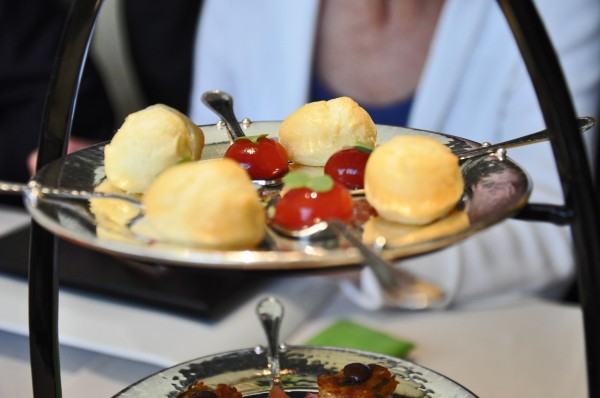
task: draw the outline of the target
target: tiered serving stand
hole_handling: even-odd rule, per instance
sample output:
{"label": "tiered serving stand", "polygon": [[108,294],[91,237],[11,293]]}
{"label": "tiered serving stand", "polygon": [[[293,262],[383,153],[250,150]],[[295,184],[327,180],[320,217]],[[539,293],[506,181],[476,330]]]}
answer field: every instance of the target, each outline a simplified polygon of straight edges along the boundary
{"label": "tiered serving stand", "polygon": [[[578,290],[583,314],[589,397],[600,397],[600,318],[600,249],[600,210],[598,192],[593,183],[581,136],[578,130],[573,104],[558,59],[540,18],[531,0],[497,0],[514,34],[535,88],[547,128],[552,132],[551,143],[561,180],[565,205],[529,204],[516,216],[521,219],[542,221],[571,226],[577,267]],[[34,397],[61,398],[60,365],[58,347],[58,269],[56,251],[57,238],[34,221],[32,225],[29,273],[29,311],[31,363]],[[103,0],[78,0],[73,1],[52,75],[44,112],[39,143],[38,169],[64,155],[71,128],[81,78],[96,20]]]}

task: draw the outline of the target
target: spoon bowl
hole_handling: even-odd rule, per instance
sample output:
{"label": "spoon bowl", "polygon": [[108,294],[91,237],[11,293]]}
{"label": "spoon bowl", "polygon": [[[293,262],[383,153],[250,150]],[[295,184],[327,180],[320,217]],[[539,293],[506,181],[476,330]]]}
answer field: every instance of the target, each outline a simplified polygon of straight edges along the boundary
{"label": "spoon bowl", "polygon": [[336,219],[319,222],[306,228],[294,230],[272,223],[268,227],[280,235],[309,242],[321,242],[336,239],[340,236],[344,238],[361,253],[367,267],[371,269],[383,291],[386,305],[396,308],[411,310],[420,310],[438,308],[444,305],[446,296],[442,289],[430,282],[423,280],[408,272],[395,266],[386,260],[377,252],[385,247],[385,241],[381,239],[376,240],[376,248],[367,245],[349,229],[347,225],[341,221]]}
{"label": "spoon bowl", "polygon": [[204,104],[221,118],[225,124],[230,137],[231,142],[238,138],[241,138],[246,136],[235,116],[233,109],[233,100],[232,96],[225,92],[218,90],[214,90],[203,93],[201,100]]}
{"label": "spoon bowl", "polygon": [[[225,92],[218,90],[214,90],[203,93],[202,97],[202,102],[210,109],[222,119],[226,126],[226,129],[232,144],[236,139],[246,137],[246,136],[237,119],[234,112],[232,96]],[[277,178],[275,179],[253,179],[253,184],[260,187],[269,188],[273,188],[281,186],[283,182],[282,178]]]}

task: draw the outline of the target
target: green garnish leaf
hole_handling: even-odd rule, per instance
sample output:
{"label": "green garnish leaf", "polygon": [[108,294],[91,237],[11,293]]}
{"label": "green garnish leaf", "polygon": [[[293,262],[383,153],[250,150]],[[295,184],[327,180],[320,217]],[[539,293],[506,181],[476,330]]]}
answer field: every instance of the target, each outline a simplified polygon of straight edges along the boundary
{"label": "green garnish leaf", "polygon": [[354,146],[357,150],[364,152],[368,154],[372,153],[373,150],[374,149],[361,142],[356,142]]}
{"label": "green garnish leaf", "polygon": [[267,134],[259,134],[261,135],[248,136],[236,138],[235,141],[242,140],[249,140],[253,142],[254,144],[258,144],[258,140],[261,138],[267,137],[269,135]]}
{"label": "green garnish leaf", "polygon": [[333,188],[334,182],[332,178],[326,174],[324,175],[316,176],[311,178],[306,187],[316,192],[328,192]]}
{"label": "green garnish leaf", "polygon": [[283,181],[286,187],[291,189],[296,188],[301,188],[306,187],[310,178],[308,175],[302,173],[296,172],[290,172],[283,177]]}
{"label": "green garnish leaf", "polygon": [[328,175],[323,175],[312,177],[306,174],[298,172],[291,172],[283,177],[283,181],[286,187],[290,189],[299,188],[307,188],[313,191],[318,192],[327,192],[331,190],[334,184],[333,179]]}
{"label": "green garnish leaf", "polygon": [[192,161],[192,158],[189,156],[187,156],[182,158],[176,163],[179,164],[190,162]]}

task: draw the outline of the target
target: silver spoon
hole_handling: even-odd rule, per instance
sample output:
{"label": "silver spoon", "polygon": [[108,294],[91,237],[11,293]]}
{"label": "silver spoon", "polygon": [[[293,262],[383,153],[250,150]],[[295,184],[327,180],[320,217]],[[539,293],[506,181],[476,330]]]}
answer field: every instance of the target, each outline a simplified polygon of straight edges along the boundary
{"label": "silver spoon", "polygon": [[[246,137],[244,132],[236,118],[233,108],[233,100],[232,96],[225,92],[218,90],[213,90],[204,93],[202,96],[202,102],[210,109],[221,118],[226,125],[230,140],[231,143],[236,139]],[[267,188],[280,186],[284,183],[280,177],[275,179],[261,180],[253,180],[253,183],[259,186]]]}
{"label": "silver spoon", "polygon": [[[481,147],[473,149],[466,149],[455,152],[460,160],[464,160],[479,156],[496,153],[503,157],[507,149],[518,147],[546,141],[551,137],[547,128],[538,132],[527,135],[495,144],[491,144],[487,142],[482,143]],[[231,95],[219,90],[214,90],[205,93],[202,97],[202,101],[219,116],[223,119],[228,128],[232,141],[236,138],[245,136],[233,112],[233,99]],[[577,122],[580,132],[584,132],[595,126],[595,121],[593,117],[584,116],[577,118]]]}
{"label": "silver spoon", "polygon": [[[306,228],[295,230],[288,229],[276,224],[270,224],[270,228],[279,234],[297,239],[305,239],[311,241],[318,241],[336,238],[332,230],[340,234],[351,244],[360,251],[367,266],[371,269],[383,291],[386,304],[395,308],[414,310],[420,310],[441,307],[445,301],[445,294],[439,287],[432,283],[421,279],[406,271],[396,267],[381,257],[377,251],[364,243],[342,222],[338,220],[329,220],[320,222]],[[383,238],[376,241],[376,247],[382,249],[385,243]]]}
{"label": "silver spoon", "polygon": [[[527,135],[495,144],[491,144],[487,142],[482,143],[480,148],[461,149],[453,153],[462,161],[468,159],[489,154],[496,153],[501,160],[505,157],[507,149],[523,146],[546,141],[550,138],[550,134],[547,128],[538,132]],[[202,98],[202,102],[222,118],[226,125],[231,141],[236,139],[245,135],[236,118],[233,109],[233,99],[231,95],[225,92],[218,90],[213,90],[203,94]],[[585,132],[595,125],[595,120],[591,117],[585,116],[577,118],[577,122],[580,132]],[[264,180],[256,183],[262,186],[272,186],[281,184],[281,179],[274,180]]]}
{"label": "silver spoon", "polygon": [[123,200],[130,203],[143,210],[143,206],[140,201],[132,197],[122,194],[90,191],[67,189],[45,187],[35,181],[31,181],[26,184],[0,181],[0,193],[5,193],[15,195],[26,195],[32,203],[36,203],[38,200],[46,198],[53,199],[70,199],[77,200],[100,199],[116,199]]}
{"label": "silver spoon", "polygon": [[267,353],[268,359],[268,363],[271,373],[271,379],[272,387],[276,386],[281,387],[281,382],[279,352],[280,347],[279,340],[279,334],[281,323],[284,313],[284,308],[280,301],[273,297],[266,297],[259,302],[256,308],[256,312],[266,334],[268,348]]}
{"label": "silver spoon", "polygon": [[[134,205],[143,211],[145,206],[136,198],[120,193],[111,193],[70,189],[54,188],[43,186],[35,181],[31,181],[26,184],[20,183],[8,182],[0,180],[0,193],[5,193],[11,195],[26,195],[29,199],[31,203],[35,203],[40,200],[47,199],[82,200],[99,199],[113,199],[122,200]],[[270,192],[263,193],[260,188],[269,187],[269,180],[253,180],[256,189],[264,196],[268,196]]]}
{"label": "silver spoon", "polygon": [[[145,217],[145,208],[141,201],[125,194],[69,189],[54,188],[43,186],[39,183],[33,180],[26,184],[9,182],[0,180],[0,194],[4,193],[12,195],[25,195],[28,199],[29,203],[35,205],[41,201],[54,199],[65,200],[78,200],[105,199],[122,200],[131,204],[139,209],[139,213],[126,223],[126,227],[131,229],[131,227]],[[266,201],[277,194],[275,190],[263,189],[272,187],[272,185],[264,185],[259,183],[263,180],[257,182],[253,181],[256,189],[262,199]],[[131,232],[137,238],[144,241],[149,241],[146,237]]]}
{"label": "silver spoon", "polygon": [[[154,240],[134,232],[131,228],[145,216],[145,209],[143,204],[137,199],[124,194],[67,189],[53,188],[43,186],[37,182],[33,180],[26,184],[15,183],[0,181],[0,193],[6,193],[16,195],[25,195],[31,204],[35,207],[40,201],[57,199],[62,200],[118,199],[133,205],[139,209],[139,212],[128,221],[125,226],[137,240],[148,243],[153,242]],[[88,219],[88,215],[80,209],[75,207],[71,209],[77,212],[82,219]],[[67,206],[69,202],[60,202],[63,206]],[[95,219],[90,221],[95,224]]]}
{"label": "silver spoon", "polygon": [[235,116],[233,109],[233,100],[232,96],[225,92],[218,90],[213,90],[204,93],[201,98],[202,102],[222,119],[226,125],[231,142],[238,138],[241,138],[246,136],[239,124]]}
{"label": "silver spoon", "polygon": [[[538,132],[502,142],[493,145],[487,142],[482,143],[481,147],[473,149],[465,149],[454,152],[455,155],[459,157],[460,160],[464,160],[489,154],[497,153],[501,159],[506,154],[506,149],[518,147],[546,141],[550,139],[550,133],[548,129],[545,129]],[[577,118],[577,122],[580,132],[582,133],[592,128],[595,124],[594,118],[585,116]]]}

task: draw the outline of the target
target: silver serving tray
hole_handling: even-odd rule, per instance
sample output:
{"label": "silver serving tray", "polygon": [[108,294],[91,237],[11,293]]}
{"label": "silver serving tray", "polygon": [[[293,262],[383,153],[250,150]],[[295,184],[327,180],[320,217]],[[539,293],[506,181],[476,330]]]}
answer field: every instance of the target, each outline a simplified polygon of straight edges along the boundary
{"label": "silver serving tray", "polygon": [[[347,266],[362,263],[360,253],[348,244],[307,244],[270,234],[268,242],[255,250],[233,251],[218,251],[166,243],[146,243],[125,232],[117,231],[109,237],[97,233],[98,221],[89,208],[89,203],[80,201],[58,200],[33,201],[26,195],[25,203],[33,218],[44,227],[60,237],[80,245],[102,252],[144,262],[221,269],[283,270],[315,269]],[[392,228],[392,235],[401,235],[388,239],[388,245],[382,250],[382,257],[393,259],[423,254],[458,242],[516,213],[528,200],[532,187],[528,174],[509,158],[500,159],[493,154],[464,161],[462,167],[466,188],[464,199],[460,205],[461,224],[453,223],[448,228],[448,217],[435,224],[420,228],[384,225],[386,233]],[[105,144],[99,144],[62,157],[43,168],[33,179],[45,186],[91,191],[105,179],[103,151]],[[378,125],[378,143],[382,143],[397,135],[425,135],[434,137],[455,151],[480,145],[472,141],[445,134],[399,127]],[[229,143],[224,125],[202,126],[207,141],[201,158],[206,159],[222,157]],[[245,125],[247,135],[267,133],[275,138],[281,122],[255,122]]]}
{"label": "silver serving tray", "polygon": [[[399,383],[396,389],[397,397],[430,397],[477,398],[469,390],[442,375],[402,359],[355,350],[341,348],[300,346],[288,346],[281,354],[281,371],[283,388],[295,398],[303,397],[303,392],[317,392],[316,378],[322,373],[339,371],[347,364],[356,362],[368,364],[376,364],[387,367]],[[205,357],[183,363],[162,371],[136,383],[114,396],[121,398],[173,398],[197,380],[201,380],[207,385],[215,387],[220,383],[234,386],[244,397],[259,396],[266,398],[270,387],[270,372],[265,351],[259,348],[234,351]]]}

